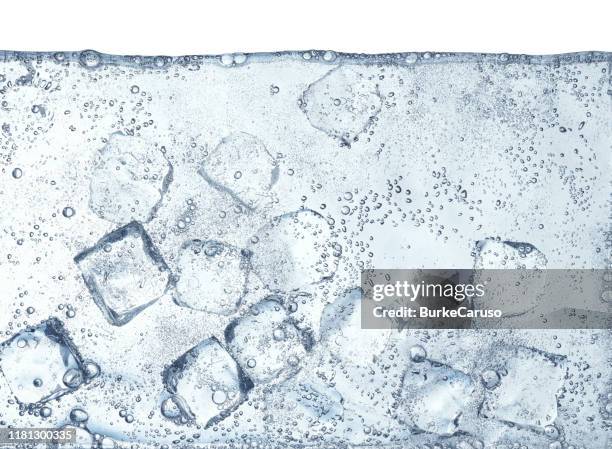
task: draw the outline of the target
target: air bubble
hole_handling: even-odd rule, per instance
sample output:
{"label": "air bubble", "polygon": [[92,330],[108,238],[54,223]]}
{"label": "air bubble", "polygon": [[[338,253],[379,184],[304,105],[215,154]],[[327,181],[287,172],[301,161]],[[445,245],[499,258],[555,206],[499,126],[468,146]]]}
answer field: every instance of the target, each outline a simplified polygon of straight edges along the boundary
{"label": "air bubble", "polygon": [[102,58],[100,54],[93,50],[86,50],[80,53],[79,60],[80,64],[85,67],[92,69],[100,66],[102,62]]}
{"label": "air bubble", "polygon": [[70,413],[70,419],[75,423],[82,423],[87,421],[89,417],[88,413],[83,409],[81,408],[74,408]]}
{"label": "air bubble", "polygon": [[181,412],[179,408],[173,398],[167,398],[162,402],[161,407],[161,412],[163,416],[170,419],[174,419],[180,416]]}
{"label": "air bubble", "polygon": [[220,57],[220,61],[222,65],[226,66],[230,66],[233,64],[234,60],[232,55],[230,54],[225,54]]}
{"label": "air bubble", "polygon": [[70,218],[74,216],[75,214],[75,209],[69,206],[67,207],[65,207],[62,211],[62,215],[67,218]]}
{"label": "air bubble", "polygon": [[324,61],[331,62],[335,60],[336,58],[336,53],[333,51],[326,51],[323,55],[323,59]]}
{"label": "air bubble", "polygon": [[226,402],[227,398],[227,394],[224,391],[218,390],[213,393],[212,399],[215,404],[220,405]]}
{"label": "air bubble", "polygon": [[247,61],[247,57],[245,54],[241,53],[238,53],[233,56],[234,63],[239,65],[243,64]]}
{"label": "air bubble", "polygon": [[100,374],[100,369],[99,365],[94,362],[90,361],[86,361],[84,364],[84,372],[87,379],[90,380],[96,377]]}
{"label": "air bubble", "polygon": [[415,53],[409,53],[405,58],[405,62],[408,64],[412,64],[416,63],[418,59],[418,55]]}
{"label": "air bubble", "polygon": [[413,362],[418,363],[420,363],[426,360],[427,356],[427,354],[426,349],[419,345],[415,345],[410,348],[410,358]]}
{"label": "air bubble", "polygon": [[82,375],[80,371],[76,369],[69,369],[64,375],[62,380],[65,385],[70,388],[76,388],[81,385],[82,381]]}
{"label": "air bubble", "polygon": [[278,328],[273,331],[273,338],[277,341],[281,341],[285,339],[285,333],[283,329],[279,328]]}

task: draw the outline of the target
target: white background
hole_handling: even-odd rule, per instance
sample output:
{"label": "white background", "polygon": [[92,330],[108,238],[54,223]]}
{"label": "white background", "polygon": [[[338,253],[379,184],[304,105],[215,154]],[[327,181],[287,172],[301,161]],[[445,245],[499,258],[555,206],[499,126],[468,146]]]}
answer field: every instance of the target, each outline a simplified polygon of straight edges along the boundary
{"label": "white background", "polygon": [[251,1],[220,0],[192,2],[177,0],[163,2],[119,0],[65,0],[29,1],[9,0],[0,6],[0,49],[40,51],[94,49],[103,52],[119,54],[172,55],[285,50],[330,49],[339,51],[368,53],[414,51],[464,51],[544,54],[590,50],[612,51],[611,2],[590,0],[560,1],[523,0],[494,1],[427,1],[356,0],[350,1],[318,0],[299,2],[289,0]]}

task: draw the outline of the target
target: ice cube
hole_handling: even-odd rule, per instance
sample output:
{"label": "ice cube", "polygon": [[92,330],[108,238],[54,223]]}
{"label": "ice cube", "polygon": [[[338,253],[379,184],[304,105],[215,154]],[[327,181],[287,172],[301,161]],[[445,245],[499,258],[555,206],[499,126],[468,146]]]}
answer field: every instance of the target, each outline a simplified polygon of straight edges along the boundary
{"label": "ice cube", "polygon": [[366,75],[356,68],[348,66],[343,66],[332,70],[309,86],[304,92],[302,97],[301,108],[306,115],[311,125],[332,137],[340,139],[343,143],[349,146],[359,134],[367,130],[381,110],[382,98],[375,80]]}
{"label": "ice cube", "polygon": [[111,135],[106,145],[97,152],[94,162],[92,175],[90,183],[90,209],[101,218],[120,224],[124,224],[133,220],[145,222],[151,219],[165,192],[172,178],[172,167],[160,149],[156,148],[154,144],[141,138],[117,133]]}
{"label": "ice cube", "polygon": [[[0,108],[0,162],[10,162],[14,151],[20,146],[31,145],[37,141],[54,126],[56,100],[59,90],[58,88],[50,89],[50,85],[46,82],[36,85],[32,82],[32,72],[16,80],[12,83],[4,83]],[[7,75],[3,74],[3,78],[5,81]]]}
{"label": "ice cube", "polygon": [[211,153],[207,158],[199,172],[211,186],[232,196],[236,201],[250,209],[255,208],[271,196],[269,192],[278,179],[278,165],[263,143],[257,137],[243,132],[238,132],[225,137]]}
{"label": "ice cube", "polygon": [[[245,400],[247,392],[253,387],[253,383],[244,373],[231,356],[216,338],[212,337],[203,341],[176,360],[164,373],[164,383],[167,390],[172,396],[169,398],[177,408],[180,415],[188,421],[194,421],[202,425],[206,428],[224,419]],[[166,411],[164,415],[169,418],[174,416]],[[171,409],[165,404],[166,410]]]}
{"label": "ice cube", "polygon": [[61,396],[77,389],[84,382],[83,362],[79,353],[65,330],[61,321],[55,318],[51,318],[34,327],[25,329],[0,345],[0,370],[5,378],[12,393],[20,404],[24,405],[41,404]]}
{"label": "ice cube", "polygon": [[477,385],[469,375],[445,365],[426,360],[422,362],[410,364],[403,375],[397,418],[402,423],[414,426],[419,430],[444,436],[452,435],[461,430],[461,420],[463,415],[476,416],[480,398]]}
{"label": "ice cube", "polygon": [[170,279],[170,273],[164,261],[141,224],[137,222],[132,222],[104,236],[104,237],[92,247],[81,252],[74,259],[81,271],[84,280],[94,300],[110,323],[117,326],[124,325],[165,293]]}
{"label": "ice cube", "polygon": [[235,320],[226,327],[225,338],[231,353],[240,365],[255,383],[265,383],[284,380],[292,376],[298,371],[303,358],[312,345],[312,340],[308,334],[298,329],[284,307],[277,301],[273,299],[266,299],[252,307],[246,315]]}
{"label": "ice cube", "polygon": [[393,418],[392,407],[394,403],[393,396],[399,388],[397,383],[403,371],[401,366],[391,367],[387,361],[383,362],[371,363],[366,366],[339,364],[337,359],[330,357],[324,357],[320,362],[315,372],[316,377],[324,380],[332,385],[334,390],[342,397],[345,419],[352,415],[358,419],[362,425],[371,429],[377,429],[382,432],[397,428],[397,422]]}
{"label": "ice cube", "polygon": [[[480,283],[486,286],[484,297],[473,296],[473,308],[482,309],[501,310],[503,318],[507,320],[519,317],[533,309],[535,304],[542,300],[538,297],[543,293],[545,284],[547,259],[536,247],[528,243],[520,242],[489,240],[477,241],[474,265],[474,284]],[[475,319],[474,323],[477,328],[479,320]]]}
{"label": "ice cube", "polygon": [[333,249],[331,230],[329,225],[323,216],[314,211],[306,209],[280,216],[275,218],[267,225],[260,229],[252,239],[252,244],[249,249],[253,252],[251,261],[253,269],[264,283],[272,290],[290,291],[306,285],[317,283],[325,279],[332,277],[336,270],[338,261]]}
{"label": "ice cube", "polygon": [[499,379],[492,388],[488,389],[480,414],[486,418],[491,418],[514,423],[519,425],[543,428],[554,423],[557,417],[557,396],[564,383],[565,372],[564,357],[521,346],[496,345],[482,361],[482,371],[481,375],[490,377],[490,371],[497,372]]}
{"label": "ice cube", "polygon": [[184,244],[179,255],[177,264],[176,301],[179,305],[216,314],[227,315],[234,313],[245,293],[249,262],[247,252],[221,242],[211,241],[192,240]]}
{"label": "ice cube", "polygon": [[320,331],[321,341],[328,349],[331,355],[346,363],[363,366],[369,365],[375,357],[381,354],[388,342],[391,334],[391,330],[379,329],[361,329],[361,312],[362,290],[357,287],[344,292],[332,303],[325,307],[321,318]]}
{"label": "ice cube", "polygon": [[326,433],[331,432],[343,419],[344,412],[341,395],[333,388],[318,379],[314,378],[310,373],[302,373],[284,383],[268,387],[264,393],[267,414],[266,421],[273,425],[277,431],[283,433],[292,440],[297,441],[309,440],[320,438]]}

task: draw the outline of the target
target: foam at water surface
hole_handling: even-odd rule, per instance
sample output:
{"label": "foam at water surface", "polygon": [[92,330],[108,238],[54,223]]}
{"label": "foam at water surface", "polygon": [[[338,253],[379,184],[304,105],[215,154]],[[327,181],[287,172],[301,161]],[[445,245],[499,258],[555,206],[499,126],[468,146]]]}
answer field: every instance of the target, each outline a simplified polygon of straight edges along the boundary
{"label": "foam at water surface", "polygon": [[[0,278],[3,282],[0,297],[0,427],[78,427],[81,444],[99,447],[196,447],[208,444],[233,447],[346,446],[474,449],[494,447],[604,449],[612,424],[611,337],[609,330],[360,330],[358,309],[359,275],[363,268],[610,268],[611,55],[600,51],[548,56],[433,53],[358,55],[321,51],[169,57],[117,56],[87,52],[0,53]],[[26,364],[19,362],[22,341],[38,342]]]}

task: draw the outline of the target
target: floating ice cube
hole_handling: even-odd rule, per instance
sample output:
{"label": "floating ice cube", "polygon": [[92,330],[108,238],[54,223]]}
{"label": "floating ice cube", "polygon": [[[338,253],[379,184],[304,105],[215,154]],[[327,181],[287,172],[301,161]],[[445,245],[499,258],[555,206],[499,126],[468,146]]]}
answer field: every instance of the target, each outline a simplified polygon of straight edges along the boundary
{"label": "floating ice cube", "polygon": [[315,378],[311,374],[302,373],[282,384],[268,387],[265,392],[265,397],[267,420],[279,431],[284,433],[292,439],[298,441],[302,441],[306,438],[313,439],[320,438],[326,431],[331,432],[336,425],[342,421],[344,413],[341,396],[335,389]]}
{"label": "floating ice cube", "polygon": [[192,240],[183,245],[177,263],[176,301],[179,305],[216,314],[227,315],[235,312],[241,300],[245,293],[248,270],[248,257],[247,252],[217,241],[208,241]]}
{"label": "floating ice cube", "polygon": [[351,142],[361,133],[366,131],[380,111],[383,101],[375,80],[357,68],[348,66],[343,66],[332,70],[309,86],[303,94],[301,107],[313,127],[320,130],[350,146]]}
{"label": "floating ice cube", "polygon": [[310,336],[298,329],[282,305],[274,299],[267,299],[251,307],[247,315],[237,319],[228,325],[225,331],[225,338],[230,351],[241,366],[255,383],[265,383],[275,381],[281,381],[294,375],[299,369],[301,363],[312,343]]}
{"label": "floating ice cube", "polygon": [[225,137],[206,159],[203,167],[199,172],[214,188],[229,194],[237,201],[248,208],[255,208],[270,197],[269,192],[278,179],[278,168],[277,163],[261,141],[255,136],[242,132],[238,132]]}
{"label": "floating ice cube", "polygon": [[160,149],[156,148],[154,144],[141,138],[116,133],[111,135],[106,145],[96,153],[90,185],[90,209],[100,217],[119,224],[123,224],[135,220],[145,222],[151,219],[165,192],[171,179],[172,167]]}
{"label": "floating ice cube", "polygon": [[85,250],[77,255],[74,259],[81,271],[84,280],[94,300],[111,324],[120,326],[128,322],[163,295],[169,283],[170,273],[164,261],[141,224],[137,222],[131,222],[105,236],[91,248]]}
{"label": "floating ice cube", "polygon": [[334,253],[330,227],[324,217],[312,210],[301,210],[274,218],[269,224],[260,229],[252,239],[252,265],[253,269],[267,286],[274,290],[290,291],[309,284],[314,284],[332,276],[336,271],[338,260]]}
{"label": "floating ice cube", "polygon": [[452,435],[461,429],[461,419],[464,414],[476,416],[479,400],[478,387],[469,375],[446,366],[428,361],[412,364],[407,367],[402,380],[401,395],[397,416],[400,422],[411,425],[423,431],[445,436]]}
{"label": "floating ice cube", "polygon": [[83,362],[77,350],[63,327],[63,323],[54,317],[34,327],[23,330],[0,345],[0,370],[6,379],[12,393],[19,403],[26,405],[43,403],[59,397],[78,388],[84,380]]}
{"label": "floating ice cube", "polygon": [[388,342],[391,334],[391,330],[361,329],[361,311],[362,291],[359,287],[343,292],[332,304],[327,305],[323,311],[320,328],[321,341],[328,349],[333,356],[346,363],[364,366],[371,364],[373,358],[381,354]]}
{"label": "floating ice cube", "polygon": [[476,242],[476,251],[474,268],[479,269],[515,269],[519,268],[532,269],[546,269],[547,259],[536,247],[531,244],[522,242],[502,241],[487,239]]}
{"label": "floating ice cube", "polygon": [[165,403],[163,412],[166,417],[174,418],[180,416],[189,421],[194,420],[206,428],[224,419],[244,401],[247,393],[253,387],[252,383],[217,339],[213,337],[203,341],[176,360],[164,373],[164,382],[167,390],[172,395],[169,399],[176,407],[178,414],[171,413],[171,408]]}
{"label": "floating ice cube", "polygon": [[483,417],[496,419],[526,426],[543,427],[553,424],[557,416],[557,395],[563,386],[566,371],[563,357],[525,347],[517,346],[498,345],[494,347],[483,361],[483,375],[490,376],[489,371],[495,371],[499,376],[498,384],[488,390],[480,413]]}

